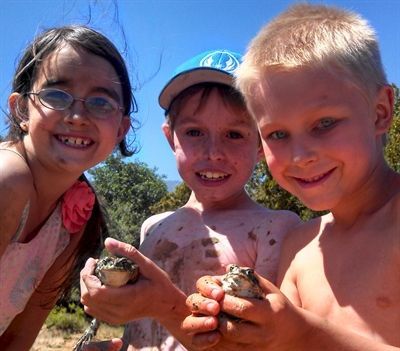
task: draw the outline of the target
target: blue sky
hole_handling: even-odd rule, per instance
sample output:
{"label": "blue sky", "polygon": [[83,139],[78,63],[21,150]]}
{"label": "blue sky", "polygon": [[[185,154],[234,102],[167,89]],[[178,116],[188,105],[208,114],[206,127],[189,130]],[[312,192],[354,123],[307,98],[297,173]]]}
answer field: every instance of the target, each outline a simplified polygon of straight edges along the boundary
{"label": "blue sky", "polygon": [[[17,59],[26,45],[35,34],[48,27],[73,23],[86,23],[108,36],[124,54],[129,68],[140,112],[136,116],[142,125],[137,132],[137,141],[140,145],[140,152],[132,157],[144,162],[169,180],[180,180],[175,164],[175,160],[163,135],[160,127],[163,120],[163,111],[158,105],[158,94],[177,66],[187,59],[205,50],[225,48],[244,53],[249,41],[265,23],[295,1],[281,0],[116,0],[117,8],[113,2],[104,0],[1,0],[0,11],[0,101],[1,108],[6,108],[6,101],[11,88],[11,82]],[[332,0],[317,2],[339,6],[358,12],[366,18],[376,30],[379,37],[384,65],[390,82],[400,86],[400,32],[399,28],[400,8],[400,0]],[[0,135],[6,133],[3,115],[0,124]]]}

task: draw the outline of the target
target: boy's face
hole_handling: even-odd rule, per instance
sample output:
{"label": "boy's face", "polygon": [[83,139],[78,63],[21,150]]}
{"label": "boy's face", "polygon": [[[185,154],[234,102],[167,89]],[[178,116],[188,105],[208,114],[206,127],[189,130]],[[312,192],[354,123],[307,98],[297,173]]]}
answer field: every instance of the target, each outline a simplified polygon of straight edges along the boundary
{"label": "boy's face", "polygon": [[201,91],[187,99],[175,120],[173,132],[168,125],[164,124],[164,132],[174,152],[181,177],[194,192],[200,201],[219,202],[243,194],[244,187],[261,155],[262,151],[258,136],[256,125],[249,115],[243,111],[234,110],[225,104],[215,88],[214,88],[200,109],[199,107]]}
{"label": "boy's face", "polygon": [[258,89],[259,95],[249,101],[256,118],[261,135],[264,152],[268,166],[273,176],[280,185],[300,199],[305,205],[315,210],[333,210],[338,206],[357,200],[373,176],[382,157],[381,136],[389,127],[392,112],[391,107],[391,89],[386,87],[381,89],[374,98],[368,98],[366,94],[342,75],[319,70],[309,70],[302,68],[289,71],[268,71]]}

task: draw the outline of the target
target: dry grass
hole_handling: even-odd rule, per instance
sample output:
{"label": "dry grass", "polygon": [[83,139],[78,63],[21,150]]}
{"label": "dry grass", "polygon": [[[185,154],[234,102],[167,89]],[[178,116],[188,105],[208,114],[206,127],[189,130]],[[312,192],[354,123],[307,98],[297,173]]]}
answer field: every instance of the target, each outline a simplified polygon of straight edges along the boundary
{"label": "dry grass", "polygon": [[[53,328],[48,328],[45,326],[43,326],[35,342],[30,351],[71,351],[77,341],[81,335],[80,333],[70,333]],[[108,340],[114,337],[121,337],[123,333],[123,326],[116,327],[101,323],[96,338],[98,340]]]}

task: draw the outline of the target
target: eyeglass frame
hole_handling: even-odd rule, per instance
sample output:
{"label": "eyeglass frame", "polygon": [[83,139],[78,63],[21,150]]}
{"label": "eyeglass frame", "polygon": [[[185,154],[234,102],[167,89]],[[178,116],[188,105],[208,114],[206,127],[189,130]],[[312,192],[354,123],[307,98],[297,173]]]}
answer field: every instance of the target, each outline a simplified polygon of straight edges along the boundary
{"label": "eyeglass frame", "polygon": [[[32,95],[37,96],[39,101],[41,105],[52,110],[57,111],[64,111],[69,109],[73,105],[75,101],[81,101],[86,110],[96,118],[101,119],[107,119],[107,116],[102,117],[97,114],[92,112],[92,110],[87,107],[86,102],[91,98],[95,97],[97,96],[90,97],[86,99],[80,98],[74,96],[68,92],[62,89],[52,88],[45,88],[35,92],[27,92],[22,95]],[[40,94],[46,91],[52,91],[61,92],[66,95],[72,98],[71,103],[64,108],[55,108],[43,102]],[[115,105],[115,110],[109,112],[111,116],[118,111],[124,112],[124,107],[118,104],[116,100],[110,97],[110,102],[106,98],[105,100],[112,105],[114,105],[110,103],[111,100]]]}

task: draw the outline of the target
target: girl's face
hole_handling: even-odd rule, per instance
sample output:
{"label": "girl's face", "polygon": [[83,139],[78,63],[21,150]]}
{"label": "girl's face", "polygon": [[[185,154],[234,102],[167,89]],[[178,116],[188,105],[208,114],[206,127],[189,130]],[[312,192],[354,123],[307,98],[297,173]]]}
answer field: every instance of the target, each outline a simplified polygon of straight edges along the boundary
{"label": "girl's face", "polygon": [[[124,137],[130,127],[130,119],[119,110],[102,118],[98,118],[86,108],[83,101],[75,100],[70,107],[64,110],[54,110],[44,106],[39,100],[39,96],[31,94],[27,98],[27,112],[25,118],[24,128],[27,133],[23,141],[30,162],[38,163],[43,167],[57,171],[76,173],[77,175],[104,160]],[[78,99],[85,99],[93,97],[105,98],[119,106],[123,106],[121,83],[112,65],[102,58],[85,51],[66,45],[45,58],[30,92],[37,93],[44,89],[53,88],[63,90]],[[10,100],[11,110],[15,105],[11,96]]]}
{"label": "girl's face", "polygon": [[186,102],[176,118],[173,132],[168,126],[164,124],[164,131],[174,152],[179,172],[181,176],[203,204],[224,203],[236,200],[244,194],[244,187],[261,155],[261,150],[256,125],[248,114],[243,111],[238,111],[228,106],[222,99],[216,90],[213,90],[202,107],[198,109],[201,92],[189,98]]}

